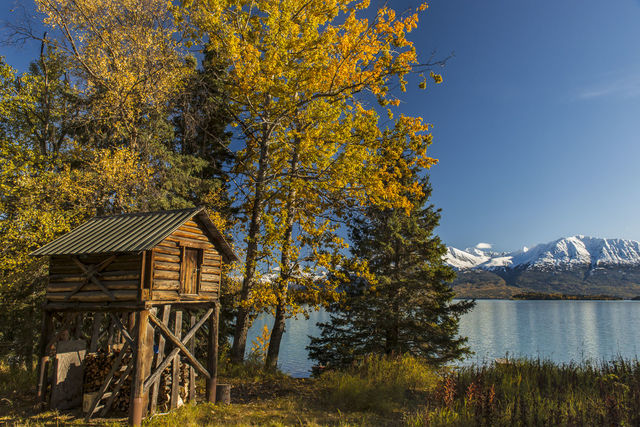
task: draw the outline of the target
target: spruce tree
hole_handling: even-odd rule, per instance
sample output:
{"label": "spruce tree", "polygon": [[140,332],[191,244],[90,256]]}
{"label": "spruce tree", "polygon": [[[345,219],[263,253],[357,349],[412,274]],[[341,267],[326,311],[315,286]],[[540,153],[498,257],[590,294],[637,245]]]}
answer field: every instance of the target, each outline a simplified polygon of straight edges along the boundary
{"label": "spruce tree", "polygon": [[474,306],[475,301],[452,301],[455,293],[449,285],[456,273],[442,261],[447,248],[433,232],[440,220],[440,211],[427,202],[432,190],[426,177],[421,182],[424,195],[415,204],[416,208],[409,212],[401,209],[369,209],[350,226],[352,254],[355,258],[368,260],[370,272],[375,276],[375,284],[358,277],[354,272],[344,271],[350,279],[343,284],[343,299],[329,308],[331,314],[329,323],[318,323],[322,335],[312,338],[308,348],[310,357],[317,361],[318,367],[339,368],[351,364],[356,358],[369,354],[396,355],[408,353],[436,365],[460,358],[469,353],[465,338],[458,336],[459,318]]}

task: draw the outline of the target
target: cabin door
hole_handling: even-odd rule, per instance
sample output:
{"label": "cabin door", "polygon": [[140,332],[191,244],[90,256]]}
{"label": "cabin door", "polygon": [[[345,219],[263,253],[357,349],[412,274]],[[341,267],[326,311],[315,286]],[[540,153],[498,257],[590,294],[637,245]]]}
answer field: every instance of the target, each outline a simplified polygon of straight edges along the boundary
{"label": "cabin door", "polygon": [[200,258],[200,250],[192,248],[184,248],[184,255],[183,265],[184,269],[184,276],[182,294],[198,294],[198,285]]}

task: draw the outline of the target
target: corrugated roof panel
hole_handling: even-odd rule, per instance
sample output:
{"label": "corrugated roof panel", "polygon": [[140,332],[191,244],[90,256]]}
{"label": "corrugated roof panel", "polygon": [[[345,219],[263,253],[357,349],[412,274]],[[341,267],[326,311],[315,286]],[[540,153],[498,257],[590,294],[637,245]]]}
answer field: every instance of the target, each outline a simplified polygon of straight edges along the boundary
{"label": "corrugated roof panel", "polygon": [[[152,248],[190,218],[203,210],[203,208],[191,208],[181,210],[126,214],[94,218],[52,242],[33,252],[32,255],[74,255],[96,253],[137,252]],[[225,249],[229,251],[235,257],[230,247]],[[222,244],[228,246],[223,240]]]}

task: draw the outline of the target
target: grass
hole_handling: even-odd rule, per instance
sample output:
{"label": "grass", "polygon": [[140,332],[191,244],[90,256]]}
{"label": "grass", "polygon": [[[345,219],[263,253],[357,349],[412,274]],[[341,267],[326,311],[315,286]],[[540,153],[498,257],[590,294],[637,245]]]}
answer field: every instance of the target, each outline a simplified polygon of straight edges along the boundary
{"label": "grass", "polygon": [[[609,362],[560,365],[540,360],[515,360],[499,364],[434,370],[412,357],[385,358],[369,357],[340,372],[327,372],[316,379],[295,379],[278,372],[263,372],[257,363],[240,366],[223,365],[220,382],[232,383],[232,405],[190,404],[168,414],[157,415],[145,421],[145,426],[251,426],[255,425],[276,426],[367,426],[371,425],[390,426],[508,426],[565,425],[569,426],[640,425],[640,362],[619,360]],[[34,375],[0,363],[0,425],[56,425],[83,424],[78,412],[38,412],[34,399]],[[95,425],[120,425],[124,419],[94,420]]]}

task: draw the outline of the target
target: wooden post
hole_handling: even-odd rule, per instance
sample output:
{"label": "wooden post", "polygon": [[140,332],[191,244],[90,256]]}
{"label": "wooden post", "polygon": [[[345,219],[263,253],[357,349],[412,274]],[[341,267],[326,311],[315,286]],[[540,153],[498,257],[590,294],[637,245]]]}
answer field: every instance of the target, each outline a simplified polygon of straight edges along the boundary
{"label": "wooden post", "polygon": [[145,402],[145,395],[143,385],[147,375],[148,368],[150,368],[150,362],[152,350],[148,344],[148,320],[149,314],[148,310],[142,310],[137,313],[136,318],[137,331],[135,341],[136,347],[134,356],[135,360],[134,371],[134,375],[132,385],[132,398],[131,407],[129,413],[129,423],[134,426],[140,426],[143,418]]}
{"label": "wooden post", "polygon": [[37,397],[38,401],[44,404],[46,400],[46,391],[48,376],[48,369],[49,355],[48,343],[54,327],[53,324],[53,317],[50,311],[44,311],[43,316],[39,349],[39,353],[38,372],[39,378],[37,386]]}
{"label": "wooden post", "polygon": [[[180,355],[178,354],[173,361],[172,378],[172,383],[170,404],[170,408],[173,409],[177,408],[178,404],[179,393],[180,371]],[[175,312],[174,335],[179,339],[181,338],[182,324],[182,311],[179,310]]]}
{"label": "wooden post", "polygon": [[219,309],[219,303],[217,300],[214,304],[214,311],[210,318],[208,350],[208,367],[210,375],[207,385],[207,400],[215,405],[216,399],[217,366],[218,352],[218,331]]}
{"label": "wooden post", "polygon": [[[195,372],[195,368],[190,364],[189,373],[189,401],[195,403],[196,394],[195,383],[195,379],[196,375]],[[195,347],[195,336],[189,341],[189,349],[191,353],[195,355],[194,353]],[[196,316],[193,314],[191,314],[190,321],[190,328],[194,327],[196,323]]]}
{"label": "wooden post", "polygon": [[78,313],[75,317],[72,328],[73,336],[74,339],[80,339],[82,335],[82,329],[84,313]]}
{"label": "wooden post", "polygon": [[[157,407],[158,394],[160,383],[160,379],[154,383],[151,389],[151,395],[150,412],[152,416],[155,412]],[[158,367],[164,358],[165,348],[165,338],[160,332],[159,335],[158,352],[155,361],[154,368]],[[171,305],[168,304],[163,306],[162,319],[162,323],[166,326],[168,326],[170,317]]]}
{"label": "wooden post", "polygon": [[100,312],[95,312],[93,319],[92,332],[91,339],[89,347],[89,352],[92,353],[96,352],[98,347],[100,337],[100,333],[102,321],[104,317],[104,313]]}

